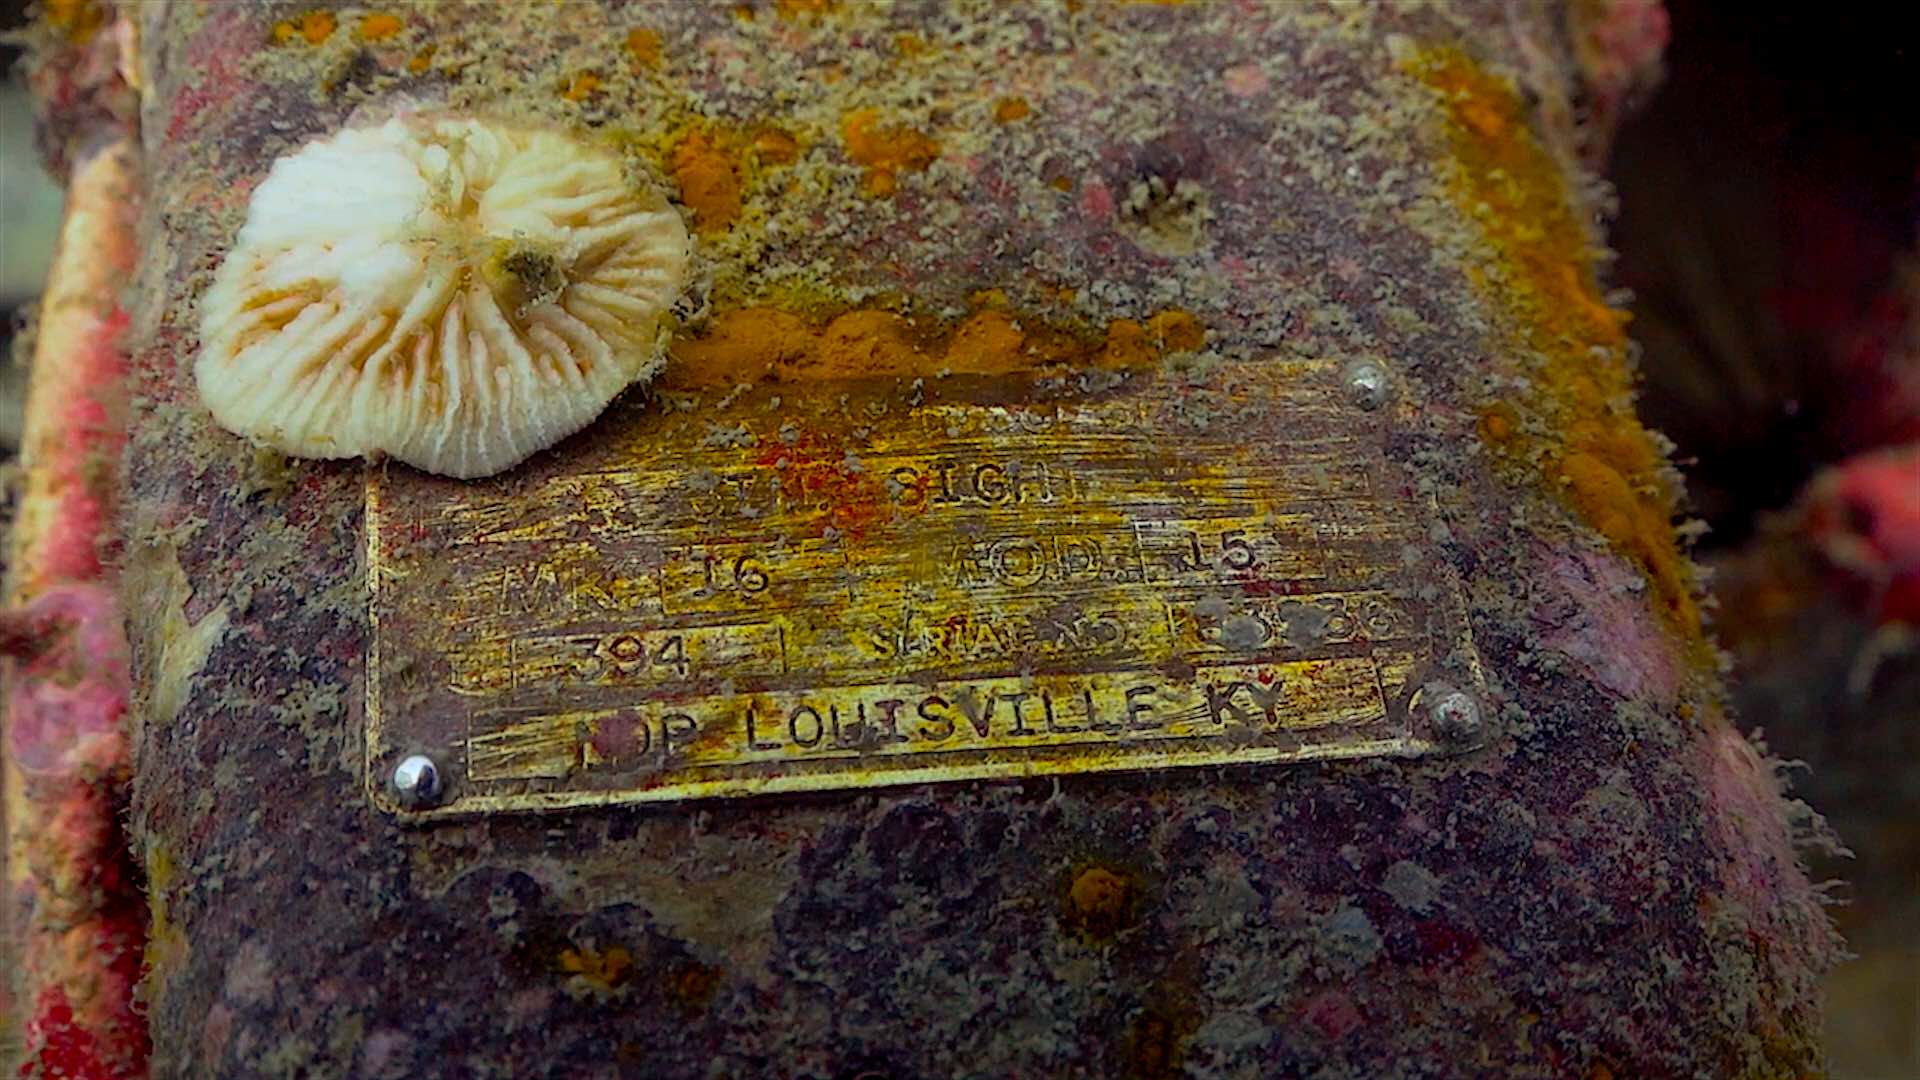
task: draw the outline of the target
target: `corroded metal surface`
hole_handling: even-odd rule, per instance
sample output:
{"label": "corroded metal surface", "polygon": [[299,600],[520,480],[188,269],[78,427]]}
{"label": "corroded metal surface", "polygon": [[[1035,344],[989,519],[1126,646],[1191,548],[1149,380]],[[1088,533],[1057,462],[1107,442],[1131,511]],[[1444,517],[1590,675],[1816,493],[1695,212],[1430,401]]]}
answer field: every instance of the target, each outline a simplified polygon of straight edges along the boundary
{"label": "corroded metal surface", "polygon": [[[146,162],[153,179],[137,317],[126,576],[141,697],[136,817],[154,905],[148,992],[160,1075],[1030,1076],[1789,1075],[1817,1068],[1815,979],[1834,947],[1793,845],[1804,820],[1728,716],[1672,519],[1674,478],[1632,411],[1627,339],[1595,276],[1594,188],[1576,166],[1574,45],[1552,5],[782,3],[416,6],[387,10],[143,4]],[[1045,469],[1122,481],[1224,559],[1233,541],[1191,528],[1216,509],[1254,544],[1288,521],[1289,501],[1367,476],[1393,541],[1269,546],[1272,560],[1353,553],[1417,619],[1452,624],[1437,596],[1456,579],[1486,688],[1480,710],[1444,709],[1448,731],[1486,724],[1478,752],[1285,766],[1219,765],[419,819],[369,801],[368,705],[424,736],[469,737],[423,704],[530,702],[485,656],[512,629],[511,673],[557,664],[590,709],[649,707],[659,663],[677,673],[682,648],[625,630],[740,626],[739,605],[802,581],[784,615],[822,661],[749,629],[681,641],[687,662],[853,664],[835,613],[875,614],[871,597],[811,610],[808,580],[915,583],[943,606],[961,599],[920,564],[935,529],[895,500],[929,475],[940,497],[1011,498],[1013,476],[942,468],[978,416],[1054,417],[1180,400],[1113,454],[1051,457]],[[481,111],[600,137],[684,207],[700,238],[701,287],[685,302],[665,385],[490,486],[456,487],[355,463],[287,463],[215,430],[191,393],[195,303],[271,160],[323,132],[411,107]],[[1262,582],[1209,577],[1093,591],[1111,604],[1194,606],[1185,654],[1178,617],[1139,670],[1286,622]],[[542,748],[484,759],[537,777],[460,776],[480,742],[448,757],[452,789],[589,792],[615,726],[590,719]],[[895,600],[892,670],[1012,678],[903,617]],[[1316,381],[1368,360],[1386,367],[1392,393],[1372,412]],[[1053,517],[1029,538],[1060,570],[1083,529]],[[988,552],[957,563],[990,572],[997,524],[1038,519],[966,507]],[[1383,655],[1367,650],[1255,654],[1256,665]],[[591,549],[600,534],[623,536],[617,575]],[[1326,477],[1288,475],[1348,439]],[[1095,535],[1150,535],[1106,508]],[[567,651],[571,634],[606,634],[605,656]],[[560,638],[521,658],[520,635],[547,626]],[[999,454],[1030,435],[990,434],[969,447]],[[1305,440],[1249,438],[1266,424],[1302,426]],[[595,620],[604,605],[640,610],[645,621]],[[1223,500],[1236,475],[1268,481]],[[1430,627],[1417,654],[1456,639]],[[596,683],[626,663],[632,686]]]}
{"label": "corroded metal surface", "polygon": [[825,383],[804,400],[774,405],[775,391],[671,394],[674,406],[625,409],[595,433],[503,481],[457,484],[396,467],[370,473],[368,575],[376,621],[369,689],[368,781],[377,803],[398,809],[388,790],[393,761],[423,751],[448,762],[447,795],[427,812],[445,814],[1046,774],[1425,753],[1437,747],[1414,700],[1424,684],[1447,679],[1483,694],[1453,571],[1424,544],[1431,516],[1384,452],[1390,414],[1356,403],[1339,367],[1270,361],[1222,367],[1203,383],[1143,374],[1096,395],[1014,376],[922,387]]}

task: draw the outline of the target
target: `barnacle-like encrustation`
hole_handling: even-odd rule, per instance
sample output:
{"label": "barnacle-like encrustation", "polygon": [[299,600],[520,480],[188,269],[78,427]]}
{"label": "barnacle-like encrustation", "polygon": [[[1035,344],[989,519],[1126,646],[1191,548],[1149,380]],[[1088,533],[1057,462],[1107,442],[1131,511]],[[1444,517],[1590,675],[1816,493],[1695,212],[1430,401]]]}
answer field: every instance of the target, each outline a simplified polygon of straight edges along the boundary
{"label": "barnacle-like encrustation", "polygon": [[485,476],[504,470],[586,426],[627,385],[651,378],[663,363],[667,314],[686,279],[691,244],[680,216],[664,199],[630,183],[618,157],[562,133],[477,119],[418,115],[336,133],[279,160],[253,194],[245,224],[201,303],[201,349],[194,369],[201,397],[221,426],[295,456],[327,458],[385,454],[425,470],[455,477]]}

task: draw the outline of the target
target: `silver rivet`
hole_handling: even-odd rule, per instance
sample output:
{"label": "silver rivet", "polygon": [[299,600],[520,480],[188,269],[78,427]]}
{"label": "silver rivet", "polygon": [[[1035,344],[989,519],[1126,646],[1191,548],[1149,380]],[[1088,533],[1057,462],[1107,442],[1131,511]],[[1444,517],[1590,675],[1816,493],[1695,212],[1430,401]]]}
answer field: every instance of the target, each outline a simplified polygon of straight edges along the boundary
{"label": "silver rivet", "polygon": [[1375,361],[1362,359],[1349,364],[1342,375],[1348,398],[1352,403],[1362,409],[1371,411],[1386,403],[1391,395],[1391,379],[1385,368]]}
{"label": "silver rivet", "polygon": [[422,809],[438,802],[445,786],[440,767],[432,758],[421,754],[414,754],[406,757],[395,766],[391,779],[393,789],[402,805],[409,809]]}
{"label": "silver rivet", "polygon": [[1479,705],[1471,695],[1449,684],[1433,683],[1423,688],[1422,695],[1432,732],[1438,738],[1448,743],[1458,745],[1472,743],[1480,737],[1483,727],[1483,719]]}

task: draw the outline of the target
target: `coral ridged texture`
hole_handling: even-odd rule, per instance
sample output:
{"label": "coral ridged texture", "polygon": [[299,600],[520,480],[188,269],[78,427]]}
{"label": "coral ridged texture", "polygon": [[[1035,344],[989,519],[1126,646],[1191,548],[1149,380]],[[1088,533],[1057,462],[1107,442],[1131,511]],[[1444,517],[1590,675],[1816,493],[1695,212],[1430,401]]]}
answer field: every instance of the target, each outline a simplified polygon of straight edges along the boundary
{"label": "coral ridged texture", "polygon": [[413,117],[338,133],[280,160],[253,195],[247,222],[201,305],[202,350],[195,369],[201,396],[222,425],[294,456],[327,458],[385,454],[432,472],[467,478],[501,471],[582,428],[630,383],[651,377],[663,360],[663,317],[680,292],[689,251],[678,213],[629,184],[616,158],[559,133],[468,119]]}

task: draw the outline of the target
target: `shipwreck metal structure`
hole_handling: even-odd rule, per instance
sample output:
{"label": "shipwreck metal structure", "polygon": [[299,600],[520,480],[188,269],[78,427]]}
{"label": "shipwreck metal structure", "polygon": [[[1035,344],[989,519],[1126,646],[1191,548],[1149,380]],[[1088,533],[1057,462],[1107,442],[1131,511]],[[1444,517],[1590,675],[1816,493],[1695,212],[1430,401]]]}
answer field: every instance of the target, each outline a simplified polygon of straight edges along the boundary
{"label": "shipwreck metal structure", "polygon": [[[1726,717],[1661,442],[1635,420],[1625,320],[1603,291],[1602,193],[1581,162],[1657,57],[1663,22],[1647,3],[1373,5],[778,3],[128,7],[62,29],[42,56],[112,54],[83,88],[77,63],[43,76],[54,146],[105,126],[138,142],[138,263],[129,289],[117,569],[132,658],[132,847],[146,879],[145,1009],[156,1075],[750,1076],[1799,1075],[1818,1066],[1816,979],[1835,950],[1772,767]],[[327,132],[427,112],[559,128],[623,156],[634,186],[674,201],[697,239],[663,374],[572,438],[498,477],[457,482],[381,461],[295,462],[217,429],[195,395],[196,305],[272,162]]]}

